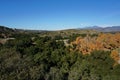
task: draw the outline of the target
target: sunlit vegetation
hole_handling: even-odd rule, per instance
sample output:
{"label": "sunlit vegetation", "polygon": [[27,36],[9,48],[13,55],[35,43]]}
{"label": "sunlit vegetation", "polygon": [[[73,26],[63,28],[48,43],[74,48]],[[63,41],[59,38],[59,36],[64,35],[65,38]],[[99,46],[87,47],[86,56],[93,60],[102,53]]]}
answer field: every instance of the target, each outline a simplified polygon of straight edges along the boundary
{"label": "sunlit vegetation", "polygon": [[102,34],[104,33],[97,35],[99,36],[92,37],[88,35],[85,37],[84,38],[80,36],[76,38],[76,40],[72,42],[71,41],[73,51],[76,50],[74,51],[79,51],[84,54],[91,54],[92,51],[97,50],[111,51],[111,57],[117,62],[115,63],[120,63],[118,62],[120,59],[120,49],[119,51],[120,47],[120,33],[113,33],[115,34],[108,33],[104,34],[106,33]]}
{"label": "sunlit vegetation", "polygon": [[[31,34],[25,33],[19,33],[11,35],[14,39],[7,40],[4,44],[2,42],[0,45],[0,80],[119,80],[120,78],[119,73],[120,75],[120,64],[118,64],[119,56],[120,38],[120,34],[119,33],[111,34],[75,34],[68,36],[65,38],[59,35],[54,37],[48,36],[40,36],[40,34],[36,33],[29,33]],[[68,46],[66,46],[64,42],[65,39],[69,39],[69,43],[72,43]]]}

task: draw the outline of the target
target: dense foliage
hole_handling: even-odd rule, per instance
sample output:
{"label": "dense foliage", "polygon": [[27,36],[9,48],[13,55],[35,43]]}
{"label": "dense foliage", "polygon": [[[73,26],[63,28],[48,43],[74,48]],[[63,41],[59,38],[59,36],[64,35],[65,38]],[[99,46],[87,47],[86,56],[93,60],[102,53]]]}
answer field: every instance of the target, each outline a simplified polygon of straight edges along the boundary
{"label": "dense foliage", "polygon": [[70,48],[65,46],[64,42],[61,40],[57,40],[61,38],[60,36],[56,36],[55,38],[47,36],[43,37],[39,37],[38,35],[29,34],[31,35],[25,34],[18,34],[14,35],[15,39],[13,40],[8,40],[5,44],[1,44],[0,47],[0,80],[120,80],[120,75],[119,77],[120,71],[120,65],[113,66],[114,62],[114,61],[110,56],[111,52],[109,51],[104,51],[98,50],[100,51],[95,51],[91,52],[91,54],[84,55],[83,56],[81,52],[77,51],[70,51]]}

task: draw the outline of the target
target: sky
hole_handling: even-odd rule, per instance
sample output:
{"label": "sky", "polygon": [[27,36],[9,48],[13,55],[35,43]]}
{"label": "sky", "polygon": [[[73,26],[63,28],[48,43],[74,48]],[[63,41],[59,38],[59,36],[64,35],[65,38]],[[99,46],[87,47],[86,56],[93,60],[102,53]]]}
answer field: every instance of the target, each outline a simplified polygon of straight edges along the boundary
{"label": "sky", "polygon": [[120,25],[120,0],[0,0],[0,25],[5,26],[12,28],[24,29],[45,30],[57,30],[68,29],[79,28],[89,26],[100,26],[104,27],[109,26],[116,26]]}

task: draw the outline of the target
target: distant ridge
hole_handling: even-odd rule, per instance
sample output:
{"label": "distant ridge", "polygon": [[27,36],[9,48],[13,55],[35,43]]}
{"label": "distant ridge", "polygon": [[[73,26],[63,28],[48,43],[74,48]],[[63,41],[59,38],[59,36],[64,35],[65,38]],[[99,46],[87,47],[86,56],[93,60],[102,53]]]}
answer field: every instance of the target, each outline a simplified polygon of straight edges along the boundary
{"label": "distant ridge", "polygon": [[[95,26],[91,26],[89,27],[80,28],[74,29],[66,29],[71,31],[72,30],[95,30],[101,32],[120,32],[120,26],[116,26],[106,27]],[[14,29],[3,26],[0,26],[0,33],[8,33],[21,32],[35,32],[33,33],[39,32],[37,33],[42,32],[52,32],[48,30],[32,30],[18,29]],[[65,30],[60,30],[63,31]],[[56,29],[56,31],[57,31],[57,30]]]}
{"label": "distant ridge", "polygon": [[102,32],[118,32],[116,31],[120,32],[120,26],[116,26],[106,27],[93,26],[91,27],[79,28],[78,29],[93,30],[96,30]]}

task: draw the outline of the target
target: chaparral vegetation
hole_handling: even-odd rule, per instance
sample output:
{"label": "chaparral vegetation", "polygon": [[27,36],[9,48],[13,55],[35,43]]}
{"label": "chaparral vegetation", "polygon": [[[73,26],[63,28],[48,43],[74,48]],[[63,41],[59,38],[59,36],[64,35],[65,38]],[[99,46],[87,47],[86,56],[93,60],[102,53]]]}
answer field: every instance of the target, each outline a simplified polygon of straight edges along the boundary
{"label": "chaparral vegetation", "polygon": [[120,80],[120,33],[118,32],[110,33],[103,33],[95,31],[83,30],[79,30],[53,31],[46,31],[36,32],[13,29],[11,29],[1,26],[0,29],[0,80]]}

